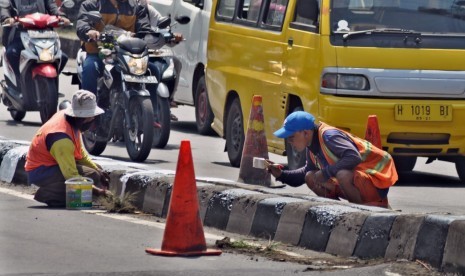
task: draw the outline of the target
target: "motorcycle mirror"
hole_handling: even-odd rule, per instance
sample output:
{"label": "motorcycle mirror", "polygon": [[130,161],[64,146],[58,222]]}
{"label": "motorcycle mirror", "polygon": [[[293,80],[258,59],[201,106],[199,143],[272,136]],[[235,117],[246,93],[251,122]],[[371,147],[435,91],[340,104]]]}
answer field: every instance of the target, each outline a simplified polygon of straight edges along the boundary
{"label": "motorcycle mirror", "polygon": [[70,9],[74,7],[75,6],[75,2],[72,0],[64,0],[61,5],[61,6],[67,8],[65,9]]}
{"label": "motorcycle mirror", "polygon": [[157,27],[160,29],[164,29],[170,26],[171,22],[171,18],[169,17],[162,17],[158,22]]}
{"label": "motorcycle mirror", "polygon": [[181,15],[183,16],[177,16],[175,17],[175,21],[182,25],[188,24],[190,21],[190,17],[185,15]]}
{"label": "motorcycle mirror", "polygon": [[5,8],[5,9],[10,7],[10,3],[9,0],[0,0],[0,8]]}
{"label": "motorcycle mirror", "polygon": [[102,16],[100,12],[98,11],[89,11],[84,14],[88,19],[94,23],[98,23],[98,22],[102,21]]}

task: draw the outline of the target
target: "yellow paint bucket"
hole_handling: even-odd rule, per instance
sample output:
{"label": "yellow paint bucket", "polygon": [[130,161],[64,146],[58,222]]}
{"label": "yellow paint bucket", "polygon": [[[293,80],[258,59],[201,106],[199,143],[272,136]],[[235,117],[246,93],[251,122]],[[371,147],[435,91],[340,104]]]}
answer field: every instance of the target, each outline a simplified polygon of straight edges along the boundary
{"label": "yellow paint bucket", "polygon": [[92,189],[93,181],[91,178],[83,177],[77,177],[69,179],[65,181],[66,189],[66,209],[88,209],[92,208]]}

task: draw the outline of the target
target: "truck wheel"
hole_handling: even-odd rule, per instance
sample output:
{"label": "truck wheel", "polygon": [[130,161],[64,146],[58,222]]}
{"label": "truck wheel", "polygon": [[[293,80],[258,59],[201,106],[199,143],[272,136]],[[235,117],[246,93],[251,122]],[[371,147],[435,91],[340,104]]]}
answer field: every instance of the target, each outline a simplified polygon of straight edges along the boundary
{"label": "truck wheel", "polygon": [[195,112],[197,128],[199,134],[204,135],[208,135],[213,133],[211,126],[214,116],[209,103],[206,85],[204,75],[199,80],[196,88],[195,99],[194,104],[195,102]]}
{"label": "truck wheel", "polygon": [[10,112],[10,114],[13,119],[14,120],[18,122],[21,122],[24,118],[26,114],[26,112],[22,111],[14,110],[16,109],[11,109]]}
{"label": "truck wheel", "polygon": [[231,104],[228,110],[226,124],[226,145],[228,156],[230,163],[233,167],[239,167],[241,160],[245,137],[244,132],[244,128],[242,112],[239,98],[235,98]]}

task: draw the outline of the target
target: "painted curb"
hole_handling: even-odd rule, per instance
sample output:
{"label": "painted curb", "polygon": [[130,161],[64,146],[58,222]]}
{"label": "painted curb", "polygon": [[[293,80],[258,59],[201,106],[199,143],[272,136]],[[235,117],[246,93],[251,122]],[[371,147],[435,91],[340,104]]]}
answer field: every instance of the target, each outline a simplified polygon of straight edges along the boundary
{"label": "painted curb", "polygon": [[[447,272],[465,274],[465,216],[414,214],[407,214],[374,207],[369,207],[309,196],[294,195],[277,195],[263,190],[263,187],[238,183],[219,179],[197,178],[197,192],[200,210],[199,214],[204,225],[235,233],[274,240],[304,247],[310,249],[343,256],[355,256],[361,258],[374,258],[420,260],[427,262],[438,269]],[[119,163],[118,166],[104,166],[111,176],[111,188],[121,195],[127,192],[137,192],[136,206],[143,211],[161,217],[167,217],[172,186],[174,181],[174,172],[146,170]],[[0,138],[0,177],[2,181],[25,185],[24,170],[25,149],[29,143],[24,141],[11,141]]]}

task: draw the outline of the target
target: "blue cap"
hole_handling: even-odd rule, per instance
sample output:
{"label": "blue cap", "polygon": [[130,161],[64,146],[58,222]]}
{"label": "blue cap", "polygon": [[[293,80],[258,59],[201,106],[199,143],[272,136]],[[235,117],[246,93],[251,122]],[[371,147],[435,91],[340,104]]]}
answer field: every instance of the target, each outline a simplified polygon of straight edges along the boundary
{"label": "blue cap", "polygon": [[286,138],[298,131],[307,130],[314,130],[315,126],[314,122],[315,120],[314,116],[307,112],[303,111],[296,111],[287,116],[284,122],[283,127],[274,132],[274,135],[280,138]]}

